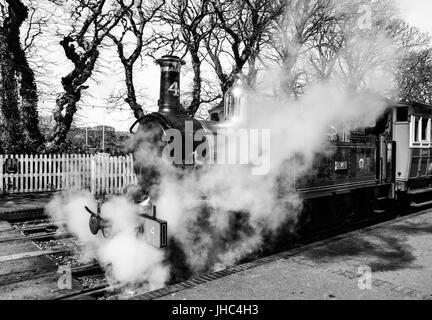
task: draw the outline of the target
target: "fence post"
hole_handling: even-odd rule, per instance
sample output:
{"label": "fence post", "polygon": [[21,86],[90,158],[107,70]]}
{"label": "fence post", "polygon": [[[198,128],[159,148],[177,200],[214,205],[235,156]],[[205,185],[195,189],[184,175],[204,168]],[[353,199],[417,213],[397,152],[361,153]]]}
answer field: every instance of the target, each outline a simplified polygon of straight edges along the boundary
{"label": "fence post", "polygon": [[91,166],[90,170],[91,180],[91,192],[94,196],[96,193],[96,168],[97,170],[96,158],[95,156],[91,156]]}
{"label": "fence post", "polygon": [[21,192],[26,193],[28,193],[28,165],[29,163],[27,154],[23,155],[21,155],[22,161],[21,172],[23,184],[22,182],[21,186]]}
{"label": "fence post", "polygon": [[34,190],[35,176],[35,155],[31,154],[29,156],[29,188],[28,190],[31,194]]}

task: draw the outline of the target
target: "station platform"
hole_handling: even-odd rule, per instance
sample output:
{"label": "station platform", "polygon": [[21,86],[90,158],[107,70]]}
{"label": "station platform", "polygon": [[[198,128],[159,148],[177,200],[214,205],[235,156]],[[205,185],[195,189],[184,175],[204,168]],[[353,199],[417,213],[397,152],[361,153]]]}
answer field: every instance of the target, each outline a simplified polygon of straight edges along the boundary
{"label": "station platform", "polygon": [[371,227],[256,261],[251,263],[200,277],[148,294],[132,298],[134,299],[185,300],[395,300],[432,300],[432,210],[428,210]]}

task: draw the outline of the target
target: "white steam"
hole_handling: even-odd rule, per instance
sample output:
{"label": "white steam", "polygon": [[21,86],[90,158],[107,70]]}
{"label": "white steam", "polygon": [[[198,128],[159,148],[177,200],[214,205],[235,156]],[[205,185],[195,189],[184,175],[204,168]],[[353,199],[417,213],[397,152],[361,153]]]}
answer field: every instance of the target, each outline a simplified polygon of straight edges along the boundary
{"label": "white steam", "polygon": [[131,284],[148,282],[151,289],[162,288],[168,279],[169,269],[164,263],[164,253],[160,250],[153,248],[137,235],[136,229],[139,225],[139,207],[135,205],[128,199],[124,197],[116,197],[103,204],[101,208],[101,217],[111,222],[111,236],[107,239],[102,236],[100,231],[96,237],[90,232],[89,223],[90,214],[85,210],[85,206],[97,213],[97,202],[89,192],[84,192],[65,193],[54,198],[46,208],[46,213],[56,221],[65,221],[69,231],[82,242],[82,253],[84,257],[84,263],[96,258],[106,272],[107,278],[112,283]]}

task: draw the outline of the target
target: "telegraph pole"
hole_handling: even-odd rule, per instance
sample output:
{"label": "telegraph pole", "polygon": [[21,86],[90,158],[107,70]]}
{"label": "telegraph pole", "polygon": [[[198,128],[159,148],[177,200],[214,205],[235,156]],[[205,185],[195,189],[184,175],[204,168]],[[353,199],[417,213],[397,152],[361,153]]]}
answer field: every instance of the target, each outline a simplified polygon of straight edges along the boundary
{"label": "telegraph pole", "polygon": [[105,150],[105,127],[103,124],[103,131],[102,135],[103,133],[102,142],[102,151],[104,154]]}

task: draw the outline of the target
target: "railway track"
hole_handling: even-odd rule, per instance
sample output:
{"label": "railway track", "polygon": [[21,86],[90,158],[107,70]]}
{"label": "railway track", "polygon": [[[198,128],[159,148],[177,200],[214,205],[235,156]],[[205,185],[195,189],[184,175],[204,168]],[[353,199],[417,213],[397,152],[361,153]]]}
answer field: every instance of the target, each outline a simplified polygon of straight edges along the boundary
{"label": "railway track", "polygon": [[58,229],[58,228],[55,224],[49,223],[39,223],[41,224],[36,224],[32,226],[28,227],[20,227],[16,226],[11,228],[0,230],[0,235],[16,231],[25,232],[23,233],[30,232],[43,232],[48,230],[52,230],[53,231]]}
{"label": "railway track", "polygon": [[[40,279],[58,279],[59,275],[57,267],[64,265],[58,257],[66,258],[79,249],[79,244],[70,244],[76,239],[65,230],[45,220],[35,220],[12,224],[7,228],[0,229],[0,246],[24,243],[32,243],[34,250],[0,256],[0,263],[8,263],[43,257],[50,259],[55,268],[46,270],[35,267],[4,274],[0,274],[0,288],[8,286],[17,286],[27,281],[36,281]],[[132,287],[121,285],[110,285],[104,277],[104,273],[98,263],[92,262],[85,265],[71,263],[71,272],[74,282],[79,284],[76,289],[60,292],[48,298],[63,300],[132,299],[136,297],[150,298],[155,297],[162,292],[166,293],[184,287],[183,283],[170,283],[167,287],[157,291],[154,295],[146,283]],[[394,221],[395,215],[382,215],[347,226],[341,226],[330,228],[301,237],[289,245],[280,246],[271,252],[261,252],[241,261],[241,265],[252,264],[256,261],[283,252],[299,249],[330,238],[340,236],[353,231],[371,227],[387,221]],[[213,274],[209,274],[193,279],[184,279],[189,286],[205,281],[209,281],[218,277]],[[236,267],[221,271],[218,275],[222,276],[230,274]],[[55,245],[65,239],[66,244]],[[87,279],[99,279],[93,282]],[[45,245],[52,242],[52,246]]]}
{"label": "railway track", "polygon": [[[77,262],[73,254],[80,250],[80,245],[77,241],[62,225],[58,226],[45,219],[39,219],[29,219],[25,221],[15,222],[0,221],[0,288],[5,289],[0,291],[15,291],[25,285],[32,288],[32,292],[37,291],[35,284],[51,286],[55,288],[55,283],[61,275],[59,271],[59,267],[69,267],[75,287],[72,292],[79,292],[84,288],[97,286],[102,283],[107,286],[103,272],[98,263],[92,262],[83,265]],[[52,295],[48,298],[55,298],[65,294],[60,290]],[[45,298],[37,292],[32,296],[27,296],[24,298]]]}

